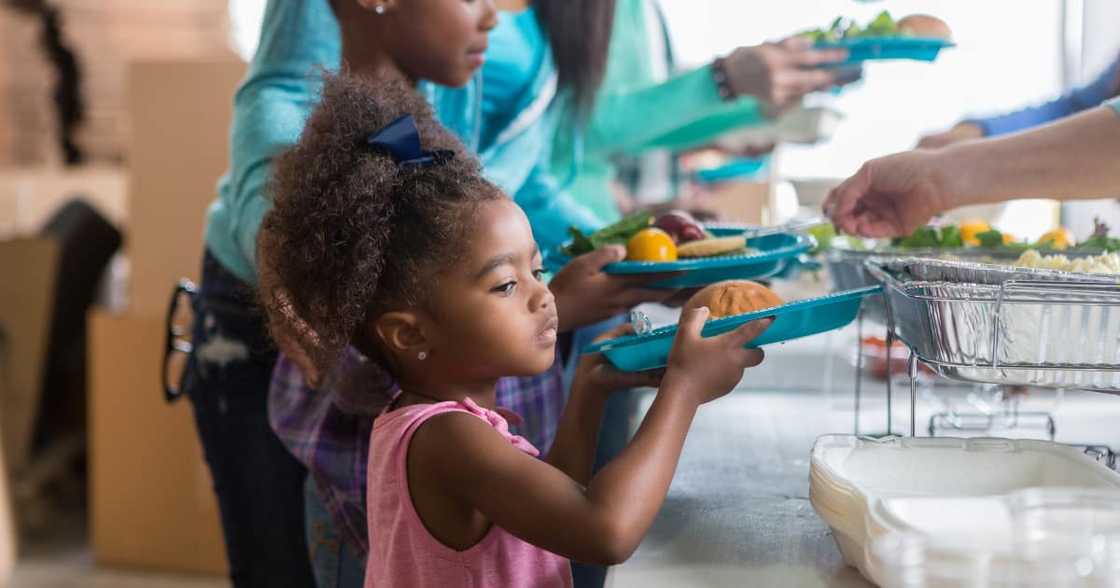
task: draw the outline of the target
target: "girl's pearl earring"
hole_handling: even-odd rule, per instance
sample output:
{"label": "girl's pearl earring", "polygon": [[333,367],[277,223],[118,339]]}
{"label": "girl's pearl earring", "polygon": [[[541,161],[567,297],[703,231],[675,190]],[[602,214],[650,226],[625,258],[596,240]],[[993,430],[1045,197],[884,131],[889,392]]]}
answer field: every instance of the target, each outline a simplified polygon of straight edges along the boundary
{"label": "girl's pearl earring", "polygon": [[425,351],[420,351],[418,354],[418,359],[422,361],[427,359],[428,355],[429,354]]}
{"label": "girl's pearl earring", "polygon": [[382,15],[384,14],[386,9],[384,5],[383,4],[379,4],[374,7],[374,12],[378,15]]}

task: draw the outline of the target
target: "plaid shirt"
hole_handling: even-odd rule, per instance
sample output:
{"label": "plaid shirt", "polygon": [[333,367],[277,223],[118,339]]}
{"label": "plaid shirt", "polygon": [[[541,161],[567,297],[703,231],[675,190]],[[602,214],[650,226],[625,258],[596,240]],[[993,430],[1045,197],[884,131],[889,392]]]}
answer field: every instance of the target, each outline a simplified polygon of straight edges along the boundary
{"label": "plaid shirt", "polygon": [[[316,483],[326,508],[341,531],[363,553],[368,552],[366,507],[366,471],[373,417],[387,405],[400,389],[379,370],[370,370],[371,376],[362,378],[328,377],[320,390],[308,388],[297,365],[281,353],[274,370],[269,393],[269,416],[272,427],[282,442],[308,469]],[[559,359],[550,370],[539,376],[524,378],[506,378],[499,380],[496,391],[498,406],[516,414],[510,419],[511,433],[525,437],[545,455],[555,435],[565,400],[561,363]],[[353,374],[362,369],[364,362],[358,352],[350,350],[335,370],[334,374]],[[356,380],[363,382],[364,389],[350,391],[345,382]]]}

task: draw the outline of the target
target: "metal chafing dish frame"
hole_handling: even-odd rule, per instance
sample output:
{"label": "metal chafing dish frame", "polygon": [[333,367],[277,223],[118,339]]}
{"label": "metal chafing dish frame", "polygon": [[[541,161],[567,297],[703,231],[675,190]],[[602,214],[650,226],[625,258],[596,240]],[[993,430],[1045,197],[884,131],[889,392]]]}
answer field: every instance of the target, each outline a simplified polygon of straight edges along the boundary
{"label": "metal chafing dish frame", "polygon": [[[894,338],[898,338],[910,349],[909,366],[911,401],[911,435],[915,435],[917,361],[921,361],[948,379],[970,383],[1076,389],[1120,394],[1120,279],[1106,276],[1062,276],[1054,272],[1012,269],[981,264],[913,258],[885,258],[869,256],[863,263],[868,275],[884,285],[884,313],[888,329],[886,351],[889,366]],[[1067,315],[1082,313],[1081,328],[1096,315],[1103,315],[1103,325],[1096,328],[1098,348],[1089,345],[1090,353],[1096,352],[1097,362],[1047,361],[1047,338],[1027,330],[1028,336],[1007,331],[1007,310],[1017,310],[1020,315],[1040,312],[1042,324],[1050,320],[1053,308],[1073,308]],[[925,263],[946,265],[950,273],[963,270],[970,280],[978,276],[987,283],[907,281],[891,274],[884,266],[902,266]],[[982,338],[974,338],[971,348],[961,349],[960,321],[953,322],[954,305],[973,305],[971,321],[979,318]],[[856,407],[856,427],[858,435],[862,350],[857,354]],[[887,379],[887,432],[892,432],[892,381]],[[1074,334],[1076,354],[1084,354],[1087,336]],[[988,280],[986,275],[967,273],[990,271],[997,278]],[[862,314],[858,327],[862,336]]]}

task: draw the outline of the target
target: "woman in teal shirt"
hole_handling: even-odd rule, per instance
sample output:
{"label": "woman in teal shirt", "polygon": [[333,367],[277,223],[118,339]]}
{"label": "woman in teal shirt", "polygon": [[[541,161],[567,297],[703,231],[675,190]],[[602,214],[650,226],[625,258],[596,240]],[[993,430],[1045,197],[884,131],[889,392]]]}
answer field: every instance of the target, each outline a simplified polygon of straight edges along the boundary
{"label": "woman in teal shirt", "polygon": [[555,176],[572,179],[569,188],[576,201],[591,209],[602,222],[614,222],[621,214],[610,189],[616,173],[613,158],[618,155],[632,155],[653,149],[686,150],[701,146],[735,128],[765,123],[768,116],[799,102],[803,95],[837,84],[836,71],[811,67],[822,63],[845,59],[843,51],[813,51],[806,40],[794,39],[738,49],[711,64],[682,73],[667,72],[667,79],[662,79],[651,64],[667,56],[650,54],[652,37],[664,37],[665,52],[670,52],[655,1],[649,0],[618,0],[604,81],[582,137],[567,131],[566,125],[557,128],[552,164]]}

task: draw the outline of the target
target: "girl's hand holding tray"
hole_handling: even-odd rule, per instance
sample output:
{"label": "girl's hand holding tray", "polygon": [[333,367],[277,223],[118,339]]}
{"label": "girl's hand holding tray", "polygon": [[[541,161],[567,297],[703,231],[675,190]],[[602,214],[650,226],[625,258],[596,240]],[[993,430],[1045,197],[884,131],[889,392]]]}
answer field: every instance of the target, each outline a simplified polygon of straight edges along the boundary
{"label": "girl's hand holding tray", "polygon": [[[751,348],[787,341],[844,327],[856,318],[863,298],[881,292],[881,287],[877,286],[836,293],[822,297],[785,303],[764,286],[746,281],[727,281],[701,290],[684,308],[682,315],[701,304],[709,307],[712,312],[702,331],[704,337],[716,336],[736,329],[745,324],[764,319],[774,319],[768,328],[748,344]],[[677,324],[646,331],[635,329],[638,334],[630,335],[596,343],[585,349],[583,353],[601,353],[617,368],[624,371],[641,371],[657,369],[666,366],[670,359],[670,349],[678,330]]]}

